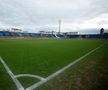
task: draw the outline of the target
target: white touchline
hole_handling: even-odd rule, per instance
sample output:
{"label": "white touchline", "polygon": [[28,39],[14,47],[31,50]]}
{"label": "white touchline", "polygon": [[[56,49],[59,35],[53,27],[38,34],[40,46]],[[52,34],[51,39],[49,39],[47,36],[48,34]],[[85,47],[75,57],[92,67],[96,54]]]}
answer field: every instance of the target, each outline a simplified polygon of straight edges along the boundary
{"label": "white touchline", "polygon": [[0,60],[3,65],[8,73],[11,77],[16,86],[18,90],[24,90],[24,88],[18,80],[19,79],[15,78],[15,76],[9,68],[2,58],[0,56]]}
{"label": "white touchline", "polygon": [[14,78],[25,77],[31,77],[36,78],[41,80],[45,80],[46,79],[37,75],[27,74],[19,74],[14,76],[16,77]]}
{"label": "white touchline", "polygon": [[103,44],[98,47],[92,50],[81,57],[77,59],[63,68],[52,74],[46,78],[44,79],[46,80],[39,81],[39,82],[34,84],[27,88],[25,89],[27,90],[31,90],[36,89],[36,88],[50,80],[64,71],[70,67],[83,59],[87,56],[94,52],[95,51],[103,46],[105,44]]}

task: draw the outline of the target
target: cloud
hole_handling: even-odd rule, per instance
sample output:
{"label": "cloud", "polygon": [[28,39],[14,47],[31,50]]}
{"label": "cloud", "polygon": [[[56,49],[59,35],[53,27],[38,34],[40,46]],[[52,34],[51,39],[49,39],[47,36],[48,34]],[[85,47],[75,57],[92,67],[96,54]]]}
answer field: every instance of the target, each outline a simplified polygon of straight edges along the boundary
{"label": "cloud", "polygon": [[108,1],[106,0],[102,1],[104,0],[20,0],[0,0],[0,22],[5,23],[4,26],[13,26],[20,27],[29,31],[35,31],[51,29],[58,30],[58,20],[61,19],[62,21],[62,27],[61,27],[63,31],[73,31],[78,29],[87,28],[91,28],[98,27],[98,23],[104,24],[105,28],[106,26],[108,21],[106,20],[108,16],[107,11],[108,13],[108,4],[107,6]]}
{"label": "cloud", "polygon": [[80,23],[80,28],[100,28],[104,27],[104,28],[108,29],[108,21],[107,16],[108,18],[108,13],[104,13],[106,14],[102,14],[91,19],[82,23],[81,25]]}

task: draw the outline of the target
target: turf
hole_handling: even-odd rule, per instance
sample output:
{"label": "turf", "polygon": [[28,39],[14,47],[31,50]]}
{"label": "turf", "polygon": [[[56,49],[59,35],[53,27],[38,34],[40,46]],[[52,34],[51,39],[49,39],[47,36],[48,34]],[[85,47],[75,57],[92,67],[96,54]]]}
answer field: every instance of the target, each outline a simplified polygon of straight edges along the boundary
{"label": "turf", "polygon": [[0,55],[5,61],[9,66],[14,73],[17,74],[22,74],[26,73],[39,75],[45,77],[51,74],[61,68],[65,66],[76,59],[80,57],[91,50],[97,47],[103,43],[103,41],[97,40],[57,40],[45,39],[43,40],[39,39],[33,40],[29,39],[31,40],[0,40]]}
{"label": "turf", "polygon": [[2,66],[0,62],[0,90],[17,90],[15,85],[11,78],[7,73],[8,72],[4,69],[3,64]]}
{"label": "turf", "polygon": [[44,84],[39,87],[40,88],[34,89],[37,90],[108,90],[108,41],[106,44],[99,49],[97,50],[93,53],[83,59],[79,62],[73,66],[69,68],[61,74],[60,75],[56,77]]}
{"label": "turf", "polygon": [[23,86],[25,88],[26,88],[34,84],[35,83],[39,82],[41,80],[35,79],[37,78],[25,77],[22,77],[18,78],[18,79]]}
{"label": "turf", "polygon": [[[71,40],[61,39],[10,39],[6,40],[4,39],[0,39],[0,55],[4,60],[15,75],[18,74],[35,74],[43,77],[47,77],[48,76],[72,62],[90,51],[101,45],[107,41],[103,40],[86,40],[75,39]],[[36,82],[38,81],[32,78],[19,78],[19,79],[25,87],[29,86],[30,85],[34,83],[32,82]],[[2,72],[0,72],[0,75],[1,81],[4,83],[0,84],[1,88],[0,90],[4,90],[5,86],[7,82],[4,79],[3,81],[4,77],[5,79],[4,72],[6,73],[6,71],[4,70],[2,64]],[[12,82],[7,86],[12,85],[10,89],[7,87],[7,90],[11,90],[15,90],[15,86],[12,84],[13,82],[9,79],[9,80],[7,79],[8,82]],[[10,77],[6,74],[6,78]]]}

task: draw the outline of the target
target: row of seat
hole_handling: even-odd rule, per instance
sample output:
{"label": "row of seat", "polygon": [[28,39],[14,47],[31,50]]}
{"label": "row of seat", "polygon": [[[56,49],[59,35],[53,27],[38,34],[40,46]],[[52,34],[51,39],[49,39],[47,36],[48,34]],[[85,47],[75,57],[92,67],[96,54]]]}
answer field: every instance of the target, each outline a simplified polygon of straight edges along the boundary
{"label": "row of seat", "polygon": [[18,32],[14,32],[4,31],[0,31],[0,37],[10,36],[19,37],[44,37],[55,38],[59,37],[63,38],[65,36],[61,35],[58,34],[58,36],[54,34],[46,34],[34,33],[30,33]]}
{"label": "row of seat", "polygon": [[100,35],[102,34],[91,34],[79,35],[75,35],[61,34],[46,34],[34,33],[30,33],[18,32],[14,32],[4,31],[0,31],[0,37],[10,36],[19,37],[42,37],[55,38],[92,38],[90,39],[95,38],[103,38],[108,39],[108,34]]}

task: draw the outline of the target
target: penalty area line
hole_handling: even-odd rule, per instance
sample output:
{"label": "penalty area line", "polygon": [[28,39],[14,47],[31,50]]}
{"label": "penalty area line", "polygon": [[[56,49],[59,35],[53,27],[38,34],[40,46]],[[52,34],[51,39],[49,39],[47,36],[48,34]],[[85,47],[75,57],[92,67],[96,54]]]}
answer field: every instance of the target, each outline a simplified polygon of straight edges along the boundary
{"label": "penalty area line", "polygon": [[34,84],[24,90],[32,90],[37,88],[48,81],[52,79],[63,72],[64,71],[74,65],[78,62],[80,61],[95,51],[103,46],[105,44],[103,44],[101,45],[87,53],[74,61],[63,68],[57,71],[46,78],[44,79],[46,80],[39,81],[39,82]]}

